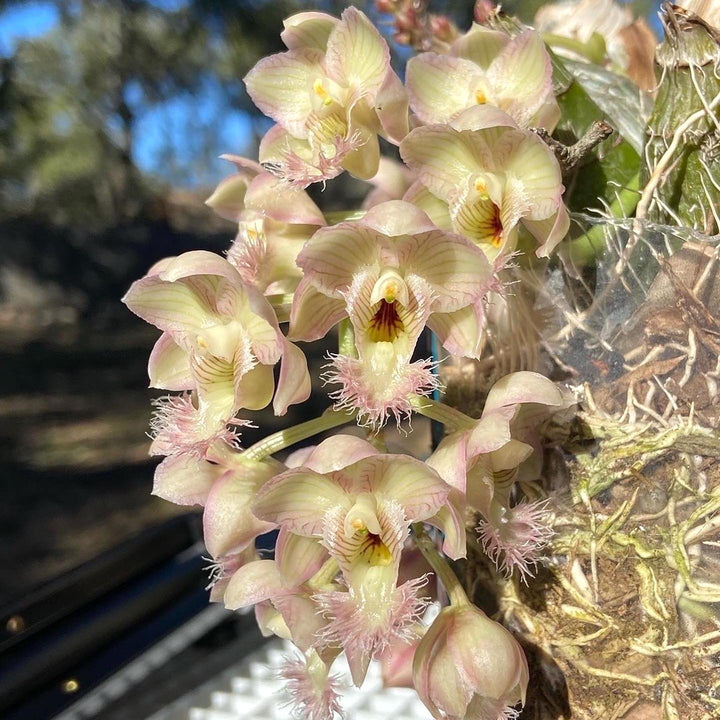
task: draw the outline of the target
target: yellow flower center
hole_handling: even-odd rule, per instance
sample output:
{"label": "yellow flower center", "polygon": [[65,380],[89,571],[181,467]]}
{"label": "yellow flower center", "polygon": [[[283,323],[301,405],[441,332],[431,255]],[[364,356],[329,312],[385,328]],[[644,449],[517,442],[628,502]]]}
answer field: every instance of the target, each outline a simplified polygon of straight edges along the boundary
{"label": "yellow flower center", "polygon": [[333,98],[324,86],[322,80],[318,78],[314,81],[313,86],[313,90],[318,97],[320,97],[325,105],[329,105],[333,103]]}

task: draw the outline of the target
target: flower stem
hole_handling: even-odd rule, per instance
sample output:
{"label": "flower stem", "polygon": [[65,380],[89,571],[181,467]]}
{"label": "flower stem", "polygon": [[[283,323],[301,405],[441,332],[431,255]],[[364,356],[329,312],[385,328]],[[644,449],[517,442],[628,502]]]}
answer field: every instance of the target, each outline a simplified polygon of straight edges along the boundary
{"label": "flower stem", "polygon": [[241,454],[242,458],[257,460],[261,460],[301,441],[325,431],[352,421],[356,417],[356,412],[338,411],[330,408],[319,417],[279,431],[268,436],[253,445]]}
{"label": "flower stem", "polygon": [[477,421],[458,410],[442,402],[434,400],[426,396],[410,395],[410,403],[417,412],[431,419],[457,430],[463,430],[472,429],[475,425]]}
{"label": "flower stem", "polygon": [[459,580],[445,559],[438,551],[434,543],[424,529],[422,523],[415,523],[412,527],[414,532],[416,545],[439,578],[446,590],[450,599],[451,605],[458,606],[471,604]]}

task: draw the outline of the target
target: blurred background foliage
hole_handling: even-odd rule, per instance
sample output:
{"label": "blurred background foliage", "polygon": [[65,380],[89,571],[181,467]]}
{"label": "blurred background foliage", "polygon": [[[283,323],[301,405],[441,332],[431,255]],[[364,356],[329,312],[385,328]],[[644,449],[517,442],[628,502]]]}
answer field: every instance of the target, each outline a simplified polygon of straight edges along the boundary
{"label": "blurred background foliage", "polygon": [[[253,110],[241,79],[259,57],[283,49],[279,36],[283,18],[301,10],[315,9],[338,14],[350,3],[328,0],[54,0],[47,2],[0,1],[0,359],[0,490],[3,494],[0,524],[6,536],[0,544],[0,598],[20,593],[33,584],[82,561],[176,509],[149,496],[154,461],[147,458],[149,403],[145,365],[156,332],[131,316],[118,301],[128,285],[160,257],[198,248],[224,251],[233,237],[233,225],[218,219],[202,204],[214,186],[232,167],[217,158],[223,151],[252,156],[270,122]],[[319,202],[324,209],[358,205],[367,186],[346,177],[329,185]],[[461,28],[470,26],[473,3],[466,0],[431,1],[432,12],[450,14]],[[502,7],[529,22],[542,0],[509,0]],[[366,11],[388,35],[393,32],[388,18],[378,14],[372,1],[352,3]],[[638,15],[651,13],[658,3],[641,0],[632,4]],[[278,420],[262,416],[263,434],[271,430]],[[395,45],[398,67],[408,53]],[[322,390],[314,395],[318,409],[325,403]],[[302,419],[297,411],[283,425]]]}

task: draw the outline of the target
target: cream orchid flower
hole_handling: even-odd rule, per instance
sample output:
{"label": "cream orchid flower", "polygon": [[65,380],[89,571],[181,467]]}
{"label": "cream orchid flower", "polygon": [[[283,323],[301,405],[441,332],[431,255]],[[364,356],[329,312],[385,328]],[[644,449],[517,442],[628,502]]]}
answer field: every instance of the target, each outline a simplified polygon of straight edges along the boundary
{"label": "cream orchid flower", "polygon": [[398,143],[408,131],[407,97],[401,82],[390,66],[389,52],[386,42],[365,15],[354,7],[348,7],[339,19],[320,13],[302,13],[287,19],[282,37],[289,50],[263,59],[244,78],[248,92],[258,108],[278,123],[264,138],[259,151],[260,160],[282,177],[302,187],[334,177],[346,170],[365,180],[376,175],[380,156],[378,134]]}
{"label": "cream orchid flower", "polygon": [[[161,454],[189,453],[202,458],[217,440],[229,440],[226,425],[236,423],[234,416],[242,408],[253,410],[264,408],[272,399],[276,414],[284,415],[289,405],[306,399],[310,392],[310,381],[304,354],[281,334],[272,307],[255,289],[244,284],[236,269],[222,257],[206,251],[194,251],[158,262],[145,277],[134,283],[122,301],[135,313],[164,332],[152,350],[148,368],[151,388],[192,391],[192,395],[174,396],[160,402],[152,453]],[[280,359],[282,364],[276,393],[273,367]]]}
{"label": "cream orchid flower", "polygon": [[329,438],[319,445],[307,459],[304,467],[289,470],[279,475],[262,488],[252,510],[258,517],[277,524],[286,530],[309,538],[319,538],[331,557],[337,561],[347,589],[337,588],[316,594],[315,599],[328,622],[319,635],[318,647],[341,645],[347,655],[354,682],[359,686],[364,679],[370,660],[385,650],[394,638],[411,638],[415,623],[427,602],[416,593],[425,581],[422,577],[397,586],[400,558],[410,523],[431,519],[445,503],[450,488],[430,467],[408,456],[380,454],[373,446],[361,439],[340,435]]}
{"label": "cream orchid flower", "polygon": [[237,172],[221,182],[205,203],[223,218],[238,222],[238,235],[227,253],[227,259],[238,271],[243,280],[267,295],[294,292],[302,274],[295,261],[300,250],[318,227],[325,225],[325,220],[321,211],[305,192],[289,185],[267,171],[257,163],[234,155],[224,155],[223,158],[236,164]]}
{"label": "cream orchid flower", "polygon": [[360,220],[318,230],[297,258],[305,274],[296,292],[291,313],[289,335],[294,339],[309,341],[323,337],[339,321],[348,316],[354,328],[358,357],[334,356],[326,379],[343,387],[332,395],[339,407],[357,408],[362,423],[380,427],[391,414],[398,419],[411,411],[409,395],[428,393],[437,386],[430,361],[410,362],[421,332],[427,324],[452,354],[477,357],[484,317],[482,301],[495,282],[489,263],[482,252],[465,238],[439,230],[420,209],[399,200],[376,205]]}
{"label": "cream orchid flower", "polygon": [[520,129],[509,116],[494,108],[478,107],[463,112],[446,125],[431,125],[414,129],[401,144],[400,152],[408,166],[418,174],[419,180],[406,192],[405,199],[424,209],[438,226],[461,234],[478,244],[491,259],[506,256],[515,248],[520,223],[539,241],[537,257],[547,257],[569,230],[569,216],[562,201],[563,187],[560,167],[553,153],[537,135]]}
{"label": "cream orchid flower", "polygon": [[521,128],[542,127],[552,131],[560,118],[560,110],[553,91],[551,59],[539,34],[529,29],[512,38],[505,33],[474,24],[470,30],[452,44],[449,55],[426,52],[408,60],[406,83],[412,110],[424,124],[448,123],[467,109],[480,105],[488,105],[504,110]]}

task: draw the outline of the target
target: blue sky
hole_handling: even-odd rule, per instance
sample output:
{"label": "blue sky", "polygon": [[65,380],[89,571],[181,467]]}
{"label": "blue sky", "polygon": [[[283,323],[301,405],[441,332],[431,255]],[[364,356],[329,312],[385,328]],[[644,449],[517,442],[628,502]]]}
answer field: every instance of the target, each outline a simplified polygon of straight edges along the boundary
{"label": "blue sky", "polygon": [[[227,106],[221,84],[209,78],[200,91],[192,96],[177,97],[169,102],[140,111],[135,136],[134,160],[142,170],[164,177],[177,185],[192,186],[211,186],[229,172],[228,164],[215,158],[203,159],[201,139],[204,133],[214,132],[217,151],[246,155],[251,149],[253,126],[249,115]],[[30,0],[13,6],[0,13],[0,56],[11,56],[19,41],[44,35],[54,27],[59,19],[54,4]],[[170,10],[181,7],[185,0],[154,0],[156,4]]]}

